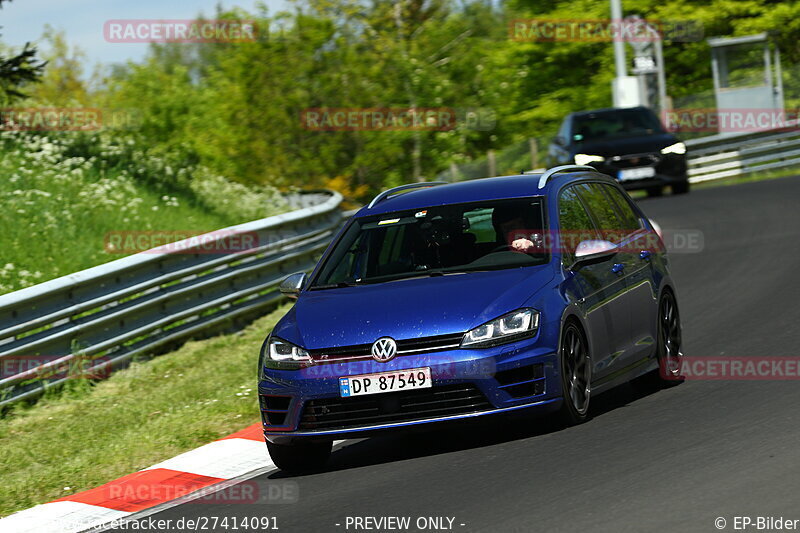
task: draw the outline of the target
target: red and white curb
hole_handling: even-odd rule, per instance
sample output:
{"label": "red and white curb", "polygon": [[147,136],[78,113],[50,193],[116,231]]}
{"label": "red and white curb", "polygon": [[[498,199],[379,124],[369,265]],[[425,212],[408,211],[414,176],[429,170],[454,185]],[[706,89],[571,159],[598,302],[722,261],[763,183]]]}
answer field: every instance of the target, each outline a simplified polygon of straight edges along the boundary
{"label": "red and white curb", "polygon": [[196,491],[225,481],[274,468],[264,443],[261,424],[255,424],[229,436],[95,488],[74,494],[18,512],[0,520],[0,530],[4,533],[43,532],[78,532],[101,527],[105,524],[186,496]]}

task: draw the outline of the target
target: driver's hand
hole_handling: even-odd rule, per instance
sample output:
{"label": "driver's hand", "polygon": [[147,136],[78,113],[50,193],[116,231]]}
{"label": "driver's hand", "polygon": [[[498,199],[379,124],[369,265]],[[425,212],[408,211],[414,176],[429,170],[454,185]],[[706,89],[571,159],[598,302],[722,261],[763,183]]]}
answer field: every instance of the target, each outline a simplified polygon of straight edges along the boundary
{"label": "driver's hand", "polygon": [[513,251],[526,253],[533,252],[535,247],[534,243],[530,240],[526,238],[518,238],[513,241],[510,246]]}

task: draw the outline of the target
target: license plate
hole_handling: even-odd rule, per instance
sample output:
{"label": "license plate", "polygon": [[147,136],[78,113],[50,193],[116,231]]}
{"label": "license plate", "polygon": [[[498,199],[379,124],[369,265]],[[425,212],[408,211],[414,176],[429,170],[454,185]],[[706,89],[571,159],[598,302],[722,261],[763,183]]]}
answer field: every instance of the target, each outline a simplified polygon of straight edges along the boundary
{"label": "license plate", "polygon": [[392,392],[396,391],[428,388],[432,387],[430,367],[412,369],[344,377],[340,377],[340,397],[345,397]]}
{"label": "license plate", "polygon": [[652,167],[636,167],[638,168],[624,169],[619,171],[618,176],[620,181],[643,179],[655,176],[655,169]]}

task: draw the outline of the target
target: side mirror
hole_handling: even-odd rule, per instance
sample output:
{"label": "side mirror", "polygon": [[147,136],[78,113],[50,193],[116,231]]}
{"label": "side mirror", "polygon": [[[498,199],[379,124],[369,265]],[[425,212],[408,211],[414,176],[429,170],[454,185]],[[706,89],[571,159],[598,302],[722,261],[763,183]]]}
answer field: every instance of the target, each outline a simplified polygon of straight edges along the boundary
{"label": "side mirror", "polygon": [[608,241],[602,240],[586,240],[580,242],[575,251],[575,263],[570,267],[571,269],[578,265],[608,258],[616,254],[618,250],[616,245]]}
{"label": "side mirror", "polygon": [[307,274],[303,272],[291,274],[280,284],[279,289],[281,293],[293,299],[297,299],[301,290],[305,284],[307,278]]}
{"label": "side mirror", "polygon": [[652,219],[648,219],[648,220],[654,231],[655,231],[659,238],[663,240],[663,232],[660,226],[656,221]]}

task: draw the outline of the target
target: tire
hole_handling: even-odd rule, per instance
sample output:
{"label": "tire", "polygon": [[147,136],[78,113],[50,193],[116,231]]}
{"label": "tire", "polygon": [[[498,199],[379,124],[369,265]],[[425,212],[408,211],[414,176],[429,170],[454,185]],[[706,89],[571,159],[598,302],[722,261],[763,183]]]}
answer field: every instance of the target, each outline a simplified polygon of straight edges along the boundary
{"label": "tire", "polygon": [[681,365],[683,357],[681,350],[682,336],[677,302],[672,292],[666,289],[659,302],[658,315],[656,356],[659,368],[635,379],[631,383],[637,390],[644,391],[677,385],[685,379],[681,373]]}
{"label": "tire", "polygon": [[682,182],[671,185],[671,190],[673,195],[685,194],[689,192],[690,188],[690,184],[687,179],[687,181]]}
{"label": "tire", "polygon": [[564,327],[560,344],[561,346],[559,355],[562,390],[562,406],[557,416],[560,422],[568,426],[580,424],[588,419],[588,412],[591,395],[591,377],[592,371],[590,355],[585,335],[576,322],[570,321]]}
{"label": "tire", "polygon": [[299,443],[287,445],[283,445],[267,442],[268,452],[274,463],[279,469],[287,473],[292,474],[310,473],[322,470],[330,457],[332,448],[332,442],[314,443]]}
{"label": "tire", "polygon": [[650,187],[646,189],[647,196],[650,197],[658,197],[662,196],[663,192],[663,187],[661,186],[658,186],[654,187]]}

